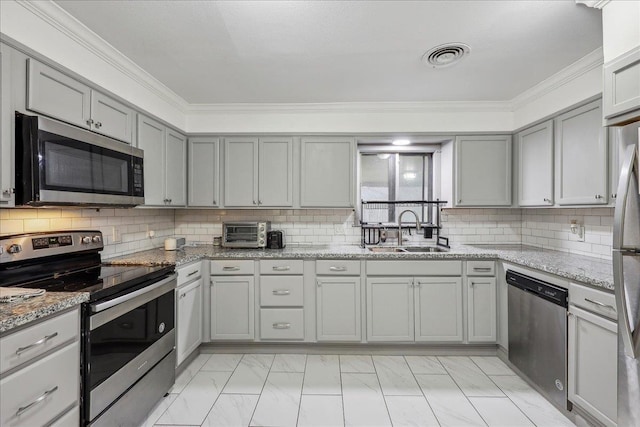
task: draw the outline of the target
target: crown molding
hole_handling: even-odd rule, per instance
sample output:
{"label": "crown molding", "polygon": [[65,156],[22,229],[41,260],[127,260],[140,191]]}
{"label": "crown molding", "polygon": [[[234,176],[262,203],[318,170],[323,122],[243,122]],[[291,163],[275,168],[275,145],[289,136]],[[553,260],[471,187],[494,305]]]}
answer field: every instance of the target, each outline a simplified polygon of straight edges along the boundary
{"label": "crown molding", "polygon": [[448,101],[434,102],[350,102],[328,103],[231,103],[209,104],[189,104],[187,114],[199,115],[204,114],[245,114],[249,113],[260,114],[267,114],[271,113],[278,114],[289,113],[293,114],[336,113],[430,113],[443,112],[447,113],[464,112],[509,112],[512,104],[508,101],[474,101],[468,102]]}
{"label": "crown molding", "polygon": [[582,4],[588,7],[599,9],[601,9],[608,4],[611,0],[575,0],[577,4]]}
{"label": "crown molding", "polygon": [[592,70],[603,66],[604,61],[603,50],[601,47],[586,55],[567,67],[554,74],[550,77],[546,79],[520,94],[511,100],[511,109],[514,111],[523,106],[561,87]]}
{"label": "crown molding", "polygon": [[69,38],[83,47],[105,62],[171,105],[183,113],[187,111],[188,103],[181,97],[134,62],[67,12],[60,6],[50,1],[44,1],[24,0],[17,3]]}

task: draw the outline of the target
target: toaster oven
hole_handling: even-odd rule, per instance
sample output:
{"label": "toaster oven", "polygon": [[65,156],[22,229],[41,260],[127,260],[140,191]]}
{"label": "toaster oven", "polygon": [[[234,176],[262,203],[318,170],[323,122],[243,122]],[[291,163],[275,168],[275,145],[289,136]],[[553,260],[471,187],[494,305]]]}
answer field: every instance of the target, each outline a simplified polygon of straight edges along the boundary
{"label": "toaster oven", "polygon": [[243,222],[223,223],[223,227],[222,246],[232,248],[265,248],[267,244],[267,234],[271,228],[271,224],[268,220],[261,222]]}

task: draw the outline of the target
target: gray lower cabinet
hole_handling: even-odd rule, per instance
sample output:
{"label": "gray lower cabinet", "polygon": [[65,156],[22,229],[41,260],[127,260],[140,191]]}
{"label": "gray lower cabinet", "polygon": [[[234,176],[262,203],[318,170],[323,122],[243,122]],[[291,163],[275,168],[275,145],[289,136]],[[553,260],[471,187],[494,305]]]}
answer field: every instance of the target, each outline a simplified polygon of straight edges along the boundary
{"label": "gray lower cabinet", "polygon": [[415,342],[463,342],[463,318],[462,279],[458,277],[427,277],[415,279]]}
{"label": "gray lower cabinet", "polygon": [[371,342],[381,341],[386,342],[391,342],[395,341],[408,342],[414,341],[414,279],[410,277],[378,277],[374,278],[367,278],[366,282],[367,320],[367,340]]}
{"label": "gray lower cabinet", "polygon": [[195,137],[188,140],[188,163],[187,167],[188,177],[188,206],[199,207],[218,207],[220,203],[219,190],[220,184],[219,161],[219,138],[209,137]]}
{"label": "gray lower cabinet", "polygon": [[555,120],[556,191],[558,205],[608,204],[608,151],[605,130],[602,126],[602,114],[601,101],[598,100],[558,116]]}
{"label": "gray lower cabinet", "polygon": [[342,277],[317,277],[316,282],[316,333],[317,341],[340,341],[361,342],[361,281],[360,276],[344,276]]}
{"label": "gray lower cabinet", "polygon": [[607,126],[623,124],[640,115],[640,45],[634,49],[605,64],[604,70],[603,106],[605,122]]}
{"label": "gray lower cabinet", "polygon": [[115,138],[128,143],[132,142],[135,113],[131,108],[50,67],[30,58],[28,60],[27,109]]}
{"label": "gray lower cabinet", "polygon": [[146,116],[138,114],[137,146],[144,151],[144,171],[145,205],[156,206],[186,206],[186,138],[179,133]]}
{"label": "gray lower cabinet", "polygon": [[254,295],[254,276],[211,276],[210,297],[210,326],[211,340],[254,340],[254,314],[255,310]]}
{"label": "gray lower cabinet", "polygon": [[4,335],[0,339],[0,425],[8,427],[46,425],[78,425],[80,420],[78,411],[80,387],[80,352],[79,331],[80,325],[79,308],[39,320],[34,324]]}
{"label": "gray lower cabinet", "polygon": [[224,139],[224,166],[225,180],[224,184],[225,206],[232,207],[289,207],[293,205],[293,139],[289,137],[235,137]]}
{"label": "gray lower cabinet", "polygon": [[495,343],[497,339],[497,298],[496,279],[493,277],[466,277],[467,293],[467,306],[468,314],[467,318],[468,342],[473,343],[478,342]]}
{"label": "gray lower cabinet", "polygon": [[202,295],[203,279],[200,277],[179,287],[176,291],[176,355],[177,359],[176,364],[179,365],[194,351],[198,348],[202,341]]}
{"label": "gray lower cabinet", "polygon": [[461,136],[456,138],[454,160],[454,206],[511,206],[512,163],[511,146],[511,135],[500,135],[498,136]]}
{"label": "gray lower cabinet", "polygon": [[553,174],[554,170],[553,139],[553,120],[545,122],[522,131],[517,135],[518,151],[518,206],[549,206],[554,204],[553,194],[554,186]]}
{"label": "gray lower cabinet", "polygon": [[354,138],[334,137],[302,137],[301,142],[301,162],[300,166],[301,186],[300,204],[302,208],[311,207],[353,207],[356,181],[355,176],[355,155],[356,147]]}

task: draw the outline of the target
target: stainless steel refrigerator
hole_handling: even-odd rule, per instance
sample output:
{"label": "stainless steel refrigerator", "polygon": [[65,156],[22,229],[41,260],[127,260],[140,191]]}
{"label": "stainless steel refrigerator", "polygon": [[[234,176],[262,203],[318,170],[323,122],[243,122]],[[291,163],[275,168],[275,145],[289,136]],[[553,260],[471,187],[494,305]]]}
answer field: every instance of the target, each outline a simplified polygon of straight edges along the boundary
{"label": "stainless steel refrigerator", "polygon": [[618,313],[618,426],[640,426],[640,189],[640,177],[638,145],[640,129],[636,123],[625,128],[617,129],[625,146],[624,159],[621,171],[614,216],[613,243],[613,265],[616,302]]}

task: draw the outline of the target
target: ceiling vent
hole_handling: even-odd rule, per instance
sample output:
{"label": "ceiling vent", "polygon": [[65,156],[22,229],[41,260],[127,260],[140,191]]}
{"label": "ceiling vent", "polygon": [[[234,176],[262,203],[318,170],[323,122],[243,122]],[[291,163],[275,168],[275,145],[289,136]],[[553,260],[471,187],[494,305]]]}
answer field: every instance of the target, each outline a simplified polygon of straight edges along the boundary
{"label": "ceiling vent", "polygon": [[447,44],[439,45],[431,49],[424,54],[421,60],[434,68],[441,68],[451,66],[459,61],[470,52],[470,47],[463,43],[449,43]]}

